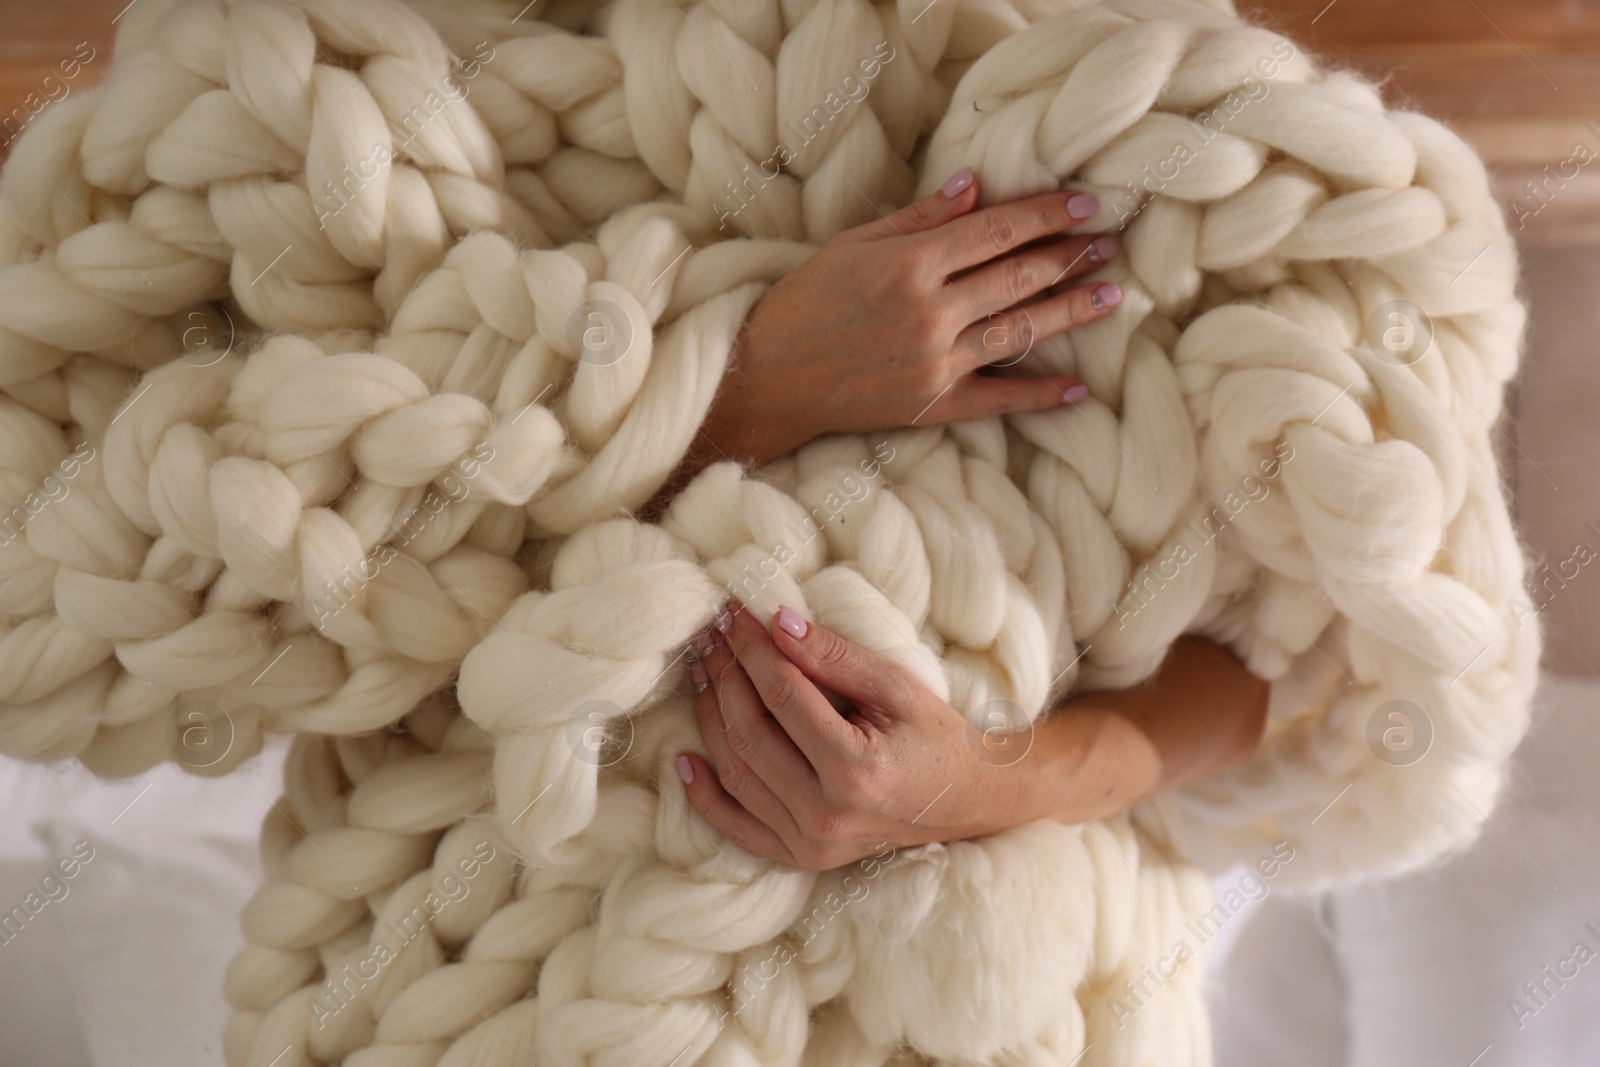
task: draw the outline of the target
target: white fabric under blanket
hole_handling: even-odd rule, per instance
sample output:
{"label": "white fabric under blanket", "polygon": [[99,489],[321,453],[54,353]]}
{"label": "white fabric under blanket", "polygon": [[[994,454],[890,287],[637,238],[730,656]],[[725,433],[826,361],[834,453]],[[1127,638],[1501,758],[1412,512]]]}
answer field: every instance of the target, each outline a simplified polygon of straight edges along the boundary
{"label": "white fabric under blanket", "polygon": [[[1433,870],[1385,883],[1344,888],[1315,904],[1269,895],[1229,952],[1218,954],[1208,989],[1215,1030],[1216,1063],[1239,1067],[1329,1063],[1334,1067],[1412,1067],[1421,1063],[1484,1067],[1569,1067],[1600,1063],[1600,853],[1600,778],[1593,765],[1600,743],[1600,681],[1547,674],[1542,677],[1529,734],[1513,760],[1509,792],[1474,848]],[[1545,990],[1536,1001],[1523,986],[1543,981]],[[1593,956],[1574,949],[1584,942]]]}
{"label": "white fabric under blanket", "polygon": [[50,767],[3,760],[0,770],[0,900],[7,911],[40,883],[41,876],[81,840],[94,851],[50,902],[9,942],[0,946],[0,1062],[8,1067],[213,1066],[221,1061],[220,1035],[229,1013],[219,977],[243,942],[238,915],[262,877],[255,845],[262,816],[282,792],[281,771],[287,738],[273,738],[258,756],[222,780],[197,779],[172,763],[163,763],[134,779],[103,782],[74,762]]}

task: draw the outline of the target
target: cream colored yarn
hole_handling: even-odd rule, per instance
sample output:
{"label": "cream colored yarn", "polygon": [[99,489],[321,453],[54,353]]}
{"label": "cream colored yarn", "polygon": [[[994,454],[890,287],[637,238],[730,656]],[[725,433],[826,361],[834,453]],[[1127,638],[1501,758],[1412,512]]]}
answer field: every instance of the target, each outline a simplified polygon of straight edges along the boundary
{"label": "cream colored yarn", "polygon": [[[1415,868],[1472,839],[1500,792],[1502,763],[1525,731],[1540,631],[1513,611],[1524,568],[1488,439],[1521,344],[1515,253],[1474,153],[1432,119],[1385,109],[1371,85],[1321,69],[1274,34],[1197,0],[1009,0],[408,4],[387,0],[144,0],[124,16],[108,81],[45,112],[16,146],[0,190],[0,493],[21,502],[81,444],[95,451],[0,551],[0,751],[129,775],[167,756],[175,709],[196,698],[225,708],[235,736],[218,774],[257,751],[262,730],[300,732],[261,850],[269,880],[242,917],[248,942],[228,972],[228,1063],[643,1065],[1209,1064],[1209,1035],[1198,987],[1206,948],[1185,932],[1214,905],[1204,872],[1293,847],[1274,884],[1309,886]],[[730,589],[763,618],[783,602],[908,667],[975,720],[1004,700],[1032,719],[1076,691],[1136,684],[1184,631],[1214,637],[1275,683],[1268,736],[1251,762],[1093,825],[1042,823],[816,875],[757,861],[694,817],[670,763],[698,742],[682,653]],[[1101,194],[1093,229],[1125,229],[1113,276],[1127,295],[1107,319],[1035,346],[1022,370],[1076,373],[1092,396],[1070,410],[815,442],[755,473],[714,465],[682,492],[657,526],[634,520],[694,438],[748,307],[820,242],[926,191],[966,163],[989,202],[1072,183]],[[1370,349],[1370,321],[1398,299],[1432,316],[1433,347],[1405,366]],[[1396,699],[1420,708],[1433,732],[1425,757],[1397,767],[1368,738]],[[1273,456],[1276,475],[1209,540],[1194,531]],[[827,116],[775,177],[734,190],[820,107]],[[582,330],[601,305],[629,341],[622,359],[593,359]],[[1205,147],[1139,197],[1145,166],[1190,141]]]}

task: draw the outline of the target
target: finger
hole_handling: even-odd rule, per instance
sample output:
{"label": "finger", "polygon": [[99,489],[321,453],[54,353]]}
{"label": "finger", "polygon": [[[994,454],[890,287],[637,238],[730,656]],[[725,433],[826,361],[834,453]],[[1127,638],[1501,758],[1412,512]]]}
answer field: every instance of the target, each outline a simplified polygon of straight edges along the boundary
{"label": "finger", "polygon": [[1088,386],[1070,377],[1006,378],[972,373],[957,383],[921,421],[925,423],[953,422],[1019,412],[1045,411],[1077,403],[1089,395]]}
{"label": "finger", "polygon": [[693,753],[682,753],[679,758],[688,762],[692,779],[685,783],[685,791],[692,807],[729,841],[758,856],[798,866],[791,850],[778,834],[748,811],[722,787],[714,770],[706,760]]}
{"label": "finger", "polygon": [[827,629],[804,619],[792,608],[783,605],[775,615],[772,636],[775,650],[812,682],[825,686],[858,705],[886,712],[904,710],[915,697],[916,680],[901,666],[862,647]]}
{"label": "finger", "polygon": [[706,742],[725,786],[755,814],[786,837],[799,830],[795,812],[821,800],[820,782],[810,763],[766,709],[757,690],[724,641],[717,641],[704,658],[711,685],[696,695],[696,706]]}
{"label": "finger", "polygon": [[947,298],[957,306],[972,309],[972,321],[978,320],[985,309],[1006,309],[1066,279],[1086,274],[1107,262],[1116,254],[1116,239],[1109,234],[1077,236],[1022,250],[980,267],[952,281]]}
{"label": "finger", "polygon": [[1005,366],[1018,362],[1040,341],[1104,316],[1122,300],[1121,287],[1113,282],[1104,281],[1076,287],[1040,300],[999,312],[969,325],[958,335],[952,350],[958,371],[963,374],[980,366]]}
{"label": "finger", "polygon": [[846,721],[808,678],[774,646],[772,637],[747,609],[735,612],[726,634],[727,642],[765,705],[817,772],[836,764],[840,756],[849,757],[858,754],[860,737],[855,727]]}
{"label": "finger", "polygon": [[782,802],[772,791],[728,746],[725,729],[714,690],[709,688],[696,695],[695,709],[707,755],[707,760],[721,790],[731,796],[740,806],[781,838],[792,837],[798,833],[798,826]]}
{"label": "finger", "polygon": [[970,210],[976,203],[976,184],[970,167],[964,167],[949,178],[940,190],[919,198],[897,211],[843,232],[839,236],[851,239],[871,239],[908,235],[934,229]]}
{"label": "finger", "polygon": [[1098,208],[1098,199],[1091,194],[1073,192],[1069,190],[1036,195],[998,204],[960,216],[934,231],[926,242],[918,244],[936,268],[948,275],[989,261],[1027,242],[1050,236],[1059,236],[1092,216]]}

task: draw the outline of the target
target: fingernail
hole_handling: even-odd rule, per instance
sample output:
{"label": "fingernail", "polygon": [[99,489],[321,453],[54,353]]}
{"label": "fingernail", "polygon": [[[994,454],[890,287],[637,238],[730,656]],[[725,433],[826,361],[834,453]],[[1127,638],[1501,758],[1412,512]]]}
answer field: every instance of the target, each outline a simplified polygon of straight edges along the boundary
{"label": "fingernail", "polygon": [[1095,263],[1101,263],[1109,259],[1115,254],[1116,246],[1115,239],[1109,235],[1101,235],[1092,240],[1088,247],[1088,258]]}
{"label": "fingernail", "polygon": [[1087,397],[1089,393],[1088,385],[1081,383],[1077,383],[1063,390],[1062,398],[1065,403],[1075,403],[1080,401]]}
{"label": "fingernail", "polygon": [[1066,208],[1069,216],[1075,220],[1087,219],[1097,211],[1099,204],[1097,197],[1091,194],[1081,193],[1069,198],[1066,203]]}
{"label": "fingernail", "polygon": [[732,623],[732,614],[728,611],[726,607],[721,607],[714,618],[713,623],[718,632],[726,633]]}
{"label": "fingernail", "polygon": [[679,775],[684,784],[691,784],[694,779],[694,772],[693,767],[687,756],[679,754],[676,759],[676,766]]}
{"label": "fingernail", "polygon": [[1107,308],[1116,306],[1121,300],[1122,294],[1120,287],[1115,283],[1108,282],[1096,286],[1091,292],[1090,298],[1092,307],[1096,310],[1103,310]]}
{"label": "fingernail", "polygon": [[942,192],[945,198],[953,199],[966,189],[973,182],[973,173],[969,165],[952,175],[942,187]]}
{"label": "fingernail", "polygon": [[777,619],[778,625],[796,639],[803,638],[807,631],[807,625],[804,619],[792,609],[786,606],[780,606],[777,613]]}
{"label": "fingernail", "polygon": [[704,628],[693,637],[693,643],[696,649],[702,654],[710,650],[714,643],[709,628]]}
{"label": "fingernail", "polygon": [[690,672],[696,693],[703,691],[709,683],[709,676],[703,661],[696,659],[690,662]]}

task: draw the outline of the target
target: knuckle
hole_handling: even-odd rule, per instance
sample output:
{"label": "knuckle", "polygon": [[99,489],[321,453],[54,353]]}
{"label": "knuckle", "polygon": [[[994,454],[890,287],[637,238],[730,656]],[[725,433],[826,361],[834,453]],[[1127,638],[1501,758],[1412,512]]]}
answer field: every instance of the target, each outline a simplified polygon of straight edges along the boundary
{"label": "knuckle", "polygon": [[847,664],[849,656],[849,649],[844,640],[829,631],[818,630],[820,640],[815,655],[820,667],[837,668]]}
{"label": "knuckle", "polygon": [[718,777],[725,792],[736,797],[743,797],[748,793],[750,782],[750,774],[746,765],[742,763],[733,763],[725,767],[718,768]]}
{"label": "knuckle", "polygon": [[980,349],[979,354],[989,361],[1004,355],[1011,343],[1011,316],[1006,312],[994,312],[974,325],[974,335]]}
{"label": "knuckle", "polygon": [[1021,349],[1025,352],[1030,350],[1038,339],[1037,325],[1031,312],[1024,310],[1019,315],[1020,320],[1016,334]]}
{"label": "knuckle", "polygon": [[748,760],[753,754],[758,742],[756,730],[748,723],[737,723],[728,725],[725,739],[730,751],[742,760]]}
{"label": "knuckle", "polygon": [[811,835],[820,851],[831,851],[830,847],[847,839],[854,825],[854,815],[837,808],[826,808],[816,814],[812,820]]}
{"label": "knuckle", "polygon": [[1008,314],[1008,350],[1012,352],[1025,352],[1030,349],[1034,341],[1035,326],[1032,317],[1026,309],[1020,309]]}
{"label": "knuckle", "polygon": [[1012,303],[1032,293],[1033,271],[1028,257],[1016,256],[1004,261],[1001,277],[1003,292]]}
{"label": "knuckle", "polygon": [[769,708],[776,713],[785,713],[798,710],[800,705],[800,689],[787,670],[779,673],[770,684],[766,699]]}
{"label": "knuckle", "polygon": [[934,280],[933,269],[925,257],[910,240],[903,240],[890,247],[889,255],[884,261],[886,269],[893,272],[883,279],[883,284],[894,292],[908,295],[924,290]]}
{"label": "knuckle", "polygon": [[992,252],[996,252],[1011,247],[1016,231],[1016,227],[1004,211],[989,211],[984,217],[979,234],[983,248]]}
{"label": "knuckle", "polygon": [[912,320],[908,331],[912,342],[916,349],[920,351],[935,350],[947,342],[950,325],[945,312],[938,305],[922,309]]}

